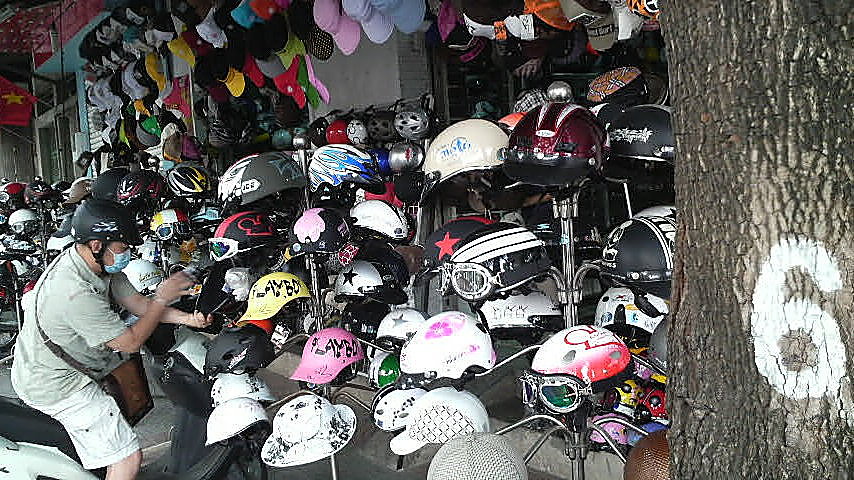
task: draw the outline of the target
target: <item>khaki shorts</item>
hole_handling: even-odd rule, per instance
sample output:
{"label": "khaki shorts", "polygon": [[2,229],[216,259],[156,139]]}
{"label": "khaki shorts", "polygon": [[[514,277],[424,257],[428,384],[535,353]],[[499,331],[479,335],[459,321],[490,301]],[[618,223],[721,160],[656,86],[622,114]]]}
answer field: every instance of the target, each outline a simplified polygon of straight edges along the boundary
{"label": "khaki shorts", "polygon": [[108,466],[118,462],[138,451],[139,447],[137,436],[122,415],[114,399],[108,395],[96,384],[90,383],[81,390],[54,404],[47,406],[27,403],[32,407],[52,417],[61,423],[68,433],[84,468],[91,470]]}

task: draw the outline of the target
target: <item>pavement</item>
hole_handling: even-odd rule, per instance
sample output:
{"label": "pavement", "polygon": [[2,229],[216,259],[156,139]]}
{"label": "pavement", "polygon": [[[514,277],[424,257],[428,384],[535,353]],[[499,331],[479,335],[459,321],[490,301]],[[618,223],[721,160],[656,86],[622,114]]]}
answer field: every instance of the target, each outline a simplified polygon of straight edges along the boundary
{"label": "pavement", "polygon": [[[341,396],[333,401],[349,404],[357,414],[357,431],[350,443],[335,456],[340,479],[398,480],[425,479],[429,463],[438,446],[430,445],[406,457],[398,457],[389,450],[388,443],[393,435],[374,428],[370,413],[352,399]],[[522,407],[516,396],[516,377],[520,369],[526,366],[527,360],[523,357],[493,374],[475,379],[466,386],[481,399],[489,412],[493,432],[523,417]],[[135,428],[143,448],[146,461],[155,458],[168,449],[173,407],[156,383],[151,383],[156,407]],[[572,463],[564,453],[563,437],[551,436],[529,463],[529,478],[533,480],[573,479]],[[259,375],[265,379],[276,394],[283,397],[298,390],[297,384],[287,378],[299,362],[299,354],[295,351],[285,353]],[[614,480],[622,478],[622,464],[615,455],[591,451],[585,462],[586,480]],[[269,478],[276,480],[296,479],[317,480],[332,478],[329,461],[325,460],[302,466],[283,469],[271,468]],[[508,433],[511,442],[522,455],[538,440],[539,432],[523,427]],[[12,395],[8,366],[2,366],[0,370],[0,395]],[[373,393],[353,389],[344,390],[360,401],[370,405]],[[509,346],[499,347],[499,358],[506,357],[511,351]],[[268,412],[271,418],[275,415],[275,408]]]}

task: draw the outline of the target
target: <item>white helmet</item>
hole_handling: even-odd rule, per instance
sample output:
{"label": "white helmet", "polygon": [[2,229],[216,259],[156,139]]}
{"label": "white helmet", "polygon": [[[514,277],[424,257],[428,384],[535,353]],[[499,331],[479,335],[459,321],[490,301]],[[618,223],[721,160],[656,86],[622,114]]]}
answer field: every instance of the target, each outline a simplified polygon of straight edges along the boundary
{"label": "white helmet", "polygon": [[410,417],[411,409],[417,399],[421,398],[428,391],[418,388],[402,390],[397,389],[393,386],[389,386],[378,391],[372,403],[372,408],[374,423],[381,430],[388,432],[393,432],[404,428],[408,425]]}
{"label": "white helmet", "polygon": [[193,366],[199,373],[204,373],[205,360],[207,353],[207,349],[210,342],[208,338],[203,334],[194,331],[185,326],[181,326],[174,331],[175,343],[169,351],[182,354]]}
{"label": "white helmet", "polygon": [[397,243],[406,242],[410,240],[414,234],[414,226],[405,212],[399,208],[382,200],[365,200],[352,207],[349,214],[354,220],[354,226],[371,237]]}
{"label": "white helmet", "polygon": [[266,382],[257,376],[246,373],[242,374],[218,373],[211,389],[211,395],[213,407],[216,408],[221,404],[234,398],[243,397],[250,398],[260,402],[272,402],[276,399]]}
{"label": "white helmet", "polygon": [[433,316],[419,326],[415,333],[403,346],[400,357],[401,371],[400,384],[411,387],[424,385],[438,378],[460,379],[469,368],[474,367],[489,369],[495,365],[496,355],[490,336],[486,332],[485,327],[472,317],[459,311],[446,311]]}
{"label": "white helmet", "polygon": [[170,243],[166,246],[167,250],[163,251],[153,239],[148,239],[136,249],[137,254],[139,258],[154,263],[158,263],[160,260],[160,256],[165,255],[167,256],[167,260],[170,265],[181,263],[182,258],[180,248],[176,245]]}
{"label": "white helmet", "polygon": [[161,269],[151,261],[140,259],[133,259],[123,271],[134,288],[140,293],[144,295],[148,295],[154,292],[157,287],[164,279],[164,275]]}
{"label": "white helmet", "polygon": [[52,236],[48,239],[46,246],[46,250],[51,251],[62,251],[70,245],[74,243],[75,241],[74,237],[70,235],[60,237]]}
{"label": "white helmet", "polygon": [[387,314],[383,318],[378,325],[376,342],[381,346],[395,347],[395,349],[399,349],[417,330],[426,320],[425,315],[421,312],[412,308],[401,308],[392,310]]}
{"label": "white helmet", "polygon": [[452,387],[442,387],[428,392],[416,400],[410,410],[409,422],[405,430],[393,438],[390,443],[391,450],[398,455],[408,455],[430,443],[444,443],[454,438],[477,432],[490,432],[490,425],[487,410],[476,396],[466,391],[458,391]]}
{"label": "white helmet", "polygon": [[368,139],[368,132],[364,122],[358,119],[351,119],[347,126],[346,134],[351,143],[355,145],[361,145],[366,143]]}
{"label": "white helmet", "polygon": [[35,234],[39,229],[39,221],[38,216],[34,210],[23,208],[15,211],[9,215],[8,224],[13,232],[20,235],[24,235]]}
{"label": "white helmet", "polygon": [[356,260],[345,267],[338,275],[335,282],[334,293],[336,301],[348,301],[370,299],[389,304],[398,305],[406,303],[407,296],[396,276],[386,264],[381,262],[371,262],[363,260]]}
{"label": "white helmet", "polygon": [[269,428],[270,421],[262,405],[255,399],[243,397],[238,397],[223,402],[212,411],[207,421],[207,431],[206,446],[231,438],[253,427]]}
{"label": "white helmet", "polygon": [[551,298],[539,291],[532,291],[528,293],[512,295],[506,298],[502,298],[486,301],[480,309],[484,316],[488,328],[492,332],[498,329],[525,328],[540,328],[547,329],[552,328],[556,325],[558,330],[563,328],[563,319],[561,310]]}
{"label": "white helmet", "polygon": [[326,399],[310,393],[294,398],[280,408],[273,420],[273,432],[263,445],[261,457],[265,464],[275,467],[286,467],[307,464],[328,457],[345,447],[353,437],[356,427],[356,415],[348,405],[333,405]]}
{"label": "white helmet", "polygon": [[634,215],[633,218],[646,217],[663,217],[670,218],[676,220],[676,207],[672,205],[658,205],[656,206],[652,206],[642,210]]}
{"label": "white helmet", "polygon": [[661,315],[649,315],[654,311],[644,305],[643,312],[637,305],[637,300],[630,288],[618,287],[612,287],[605,292],[598,302],[594,319],[594,325],[607,328],[622,336],[632,336],[631,330],[636,328],[650,335],[669,311],[668,302],[662,298],[649,294],[644,295],[644,299]]}
{"label": "white helmet", "polygon": [[482,119],[468,119],[453,124],[440,133],[429,146],[422,169],[425,174],[424,191],[428,192],[437,185],[458,174],[474,170],[482,170],[499,168],[503,163],[498,157],[498,150],[508,146],[508,136],[500,127],[493,123]]}

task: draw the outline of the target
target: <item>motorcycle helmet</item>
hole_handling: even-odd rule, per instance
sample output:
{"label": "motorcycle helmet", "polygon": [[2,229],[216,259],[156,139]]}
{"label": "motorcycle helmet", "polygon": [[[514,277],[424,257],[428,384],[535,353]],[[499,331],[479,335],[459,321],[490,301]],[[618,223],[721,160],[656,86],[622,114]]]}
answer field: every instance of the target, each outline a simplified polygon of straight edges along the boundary
{"label": "motorcycle helmet", "polygon": [[544,342],[533,358],[531,369],[544,374],[567,374],[575,376],[590,384],[595,392],[605,391],[622,381],[621,375],[628,369],[632,362],[630,351],[623,341],[612,332],[601,327],[586,325],[578,325],[558,332]]}
{"label": "motorcycle helmet", "polygon": [[647,18],[657,19],[660,13],[659,0],[627,0],[627,5],[630,11]]}
{"label": "motorcycle helmet", "polygon": [[389,271],[394,274],[399,284],[403,287],[408,286],[410,281],[410,275],[407,263],[402,254],[395,250],[387,243],[381,241],[371,240],[367,240],[361,246],[356,253],[355,259],[367,261],[372,263],[384,265],[385,270]]}
{"label": "motorcycle helmet", "polygon": [[309,172],[311,191],[316,192],[322,184],[328,184],[334,188],[344,183],[353,183],[372,193],[382,193],[384,185],[377,160],[367,152],[354,146],[341,144],[333,144],[318,148],[313,154],[309,167]]}
{"label": "motorcycle helmet", "polygon": [[209,193],[213,191],[214,183],[209,173],[203,167],[183,164],[175,167],[169,171],[166,178],[167,184],[173,195],[177,197],[206,197]]}
{"label": "motorcycle helmet", "polygon": [[670,295],[676,228],[675,220],[665,217],[641,217],[631,219],[616,227],[608,236],[602,255],[604,266],[599,275],[625,285],[636,288],[664,299],[669,299]]}
{"label": "motorcycle helmet", "polygon": [[394,127],[394,121],[396,117],[396,113],[392,110],[384,110],[372,114],[368,119],[366,126],[370,138],[380,142],[391,142],[397,140],[397,133]]}
{"label": "motorcycle helmet", "polygon": [[605,159],[604,152],[606,137],[604,128],[590,111],[580,106],[566,103],[548,103],[529,112],[515,127],[509,139],[509,146],[498,154],[504,163],[504,172],[512,179],[529,184],[547,186],[559,186],[575,184],[590,174],[601,170]]}
{"label": "motorcycle helmet", "polygon": [[128,174],[129,170],[124,167],[115,167],[107,170],[98,175],[93,182],[91,192],[92,198],[117,202],[117,192],[122,179]]}
{"label": "motorcycle helmet", "polygon": [[676,210],[675,206],[669,205],[658,205],[656,206],[652,206],[644,209],[634,215],[633,218],[644,217],[666,217],[676,221]]}
{"label": "motorcycle helmet", "polygon": [[383,388],[376,393],[372,403],[371,408],[374,424],[381,430],[387,432],[395,432],[399,431],[407,426],[409,422],[411,410],[416,401],[427,393],[427,391],[419,388],[400,390],[390,385]]}
{"label": "motorcycle helmet", "polygon": [[622,337],[630,347],[642,348],[647,346],[651,335],[657,326],[668,312],[668,303],[664,299],[651,295],[645,295],[639,299],[629,288],[621,287],[612,287],[605,292],[598,302],[594,319],[594,325],[607,328]]}
{"label": "motorcycle helmet", "polygon": [[390,164],[389,154],[389,150],[384,148],[372,148],[367,151],[371,156],[375,158],[378,170],[381,174],[386,175],[393,173],[393,170]]}
{"label": "motorcycle helmet", "polygon": [[644,391],[635,379],[626,379],[620,384],[614,387],[605,397],[604,405],[619,413],[626,415],[630,417],[634,417],[635,412]]}
{"label": "motorcycle helmet", "polygon": [[496,355],[491,339],[484,326],[470,315],[457,311],[446,311],[430,317],[426,322],[421,323],[416,331],[402,347],[400,356],[401,375],[397,384],[404,388],[409,388],[425,385],[439,378],[460,379],[468,372],[473,373],[490,369],[495,365]]}
{"label": "motorcycle helmet", "polygon": [[26,205],[33,207],[40,205],[47,201],[56,200],[59,196],[59,192],[55,191],[51,186],[41,179],[37,179],[27,185],[24,192],[24,198]]}
{"label": "motorcycle helmet", "polygon": [[139,170],[125,175],[119,183],[116,192],[116,197],[119,202],[133,209],[148,208],[152,208],[164,197],[167,190],[163,177],[156,172],[149,170]]}
{"label": "motorcycle helmet", "polygon": [[409,141],[396,142],[392,147],[388,154],[389,167],[393,172],[398,173],[406,171],[414,171],[420,168],[424,164],[425,154],[423,148],[419,144]]}
{"label": "motorcycle helmet", "polygon": [[671,122],[671,108],[659,105],[637,105],[629,108],[611,122],[608,128],[608,135],[610,146],[610,158],[623,157],[651,161],[673,163],[675,156],[675,139]]}
{"label": "motorcycle helmet", "polygon": [[35,211],[27,208],[23,208],[15,211],[8,217],[8,224],[11,230],[17,235],[23,237],[33,237],[39,233],[41,227],[41,223],[38,216]]}
{"label": "motorcycle helmet", "polygon": [[324,208],[311,208],[303,212],[290,228],[289,233],[290,250],[295,254],[308,253],[334,253],[341,249],[349,240],[351,235],[350,228],[345,218],[335,210]]}
{"label": "motorcycle helmet", "polygon": [[[608,413],[610,414],[592,416],[591,420],[604,429],[617,445],[628,445],[629,443],[627,431],[627,427],[619,423],[607,420],[617,418],[629,421],[629,417],[614,413]],[[601,434],[595,430],[591,430],[589,438],[592,446],[598,450],[609,448]]]}
{"label": "motorcycle helmet", "polygon": [[459,296],[467,301],[479,301],[488,299],[495,294],[512,290],[547,272],[551,264],[546,252],[544,242],[528,229],[514,224],[502,222],[483,227],[468,236],[461,244],[442,268],[440,290],[446,294],[451,288]]}
{"label": "motorcycle helmet", "polygon": [[212,404],[214,408],[234,398],[250,398],[259,402],[271,402],[277,400],[267,383],[262,378],[246,373],[238,375],[227,373],[221,373],[216,375],[211,391]]}
{"label": "motorcycle helmet", "polygon": [[[317,385],[332,383],[344,371],[343,377],[337,380],[346,382],[355,375],[355,365],[365,358],[363,348],[355,335],[341,328],[334,327],[321,330],[311,335],[304,347],[300,362],[290,379],[302,381]],[[354,369],[348,369],[351,365]]]}
{"label": "motorcycle helmet", "polygon": [[264,213],[256,211],[248,211],[234,214],[222,221],[215,231],[213,237],[209,239],[210,258],[215,261],[221,261],[235,256],[239,253],[248,251],[274,243],[278,240],[275,229],[269,217]]}
{"label": "motorcycle helmet", "polygon": [[657,325],[650,338],[649,348],[647,352],[649,361],[656,367],[666,374],[668,370],[667,350],[667,340],[669,332],[669,316],[665,316],[665,318]]}
{"label": "motorcycle helmet", "polygon": [[341,271],[335,281],[334,295],[337,302],[364,301],[372,300],[387,304],[396,305],[406,303],[408,298],[399,281],[397,276],[386,263],[378,262],[370,262],[363,260],[356,260]]}
{"label": "motorcycle helmet", "polygon": [[394,121],[394,127],[397,133],[406,140],[415,141],[423,140],[429,134],[430,126],[430,118],[428,113],[422,108],[414,108],[414,109],[402,111],[396,114]]}
{"label": "motorcycle helmet", "polygon": [[403,345],[417,330],[426,320],[424,313],[411,308],[398,308],[391,311],[382,318],[377,329],[376,340],[377,344],[383,347],[399,351]]}
{"label": "motorcycle helmet", "polygon": [[163,241],[174,240],[184,240],[189,239],[192,234],[192,226],[189,218],[184,211],[170,208],[157,212],[152,218],[150,225],[150,229],[159,240]]}
{"label": "motorcycle helmet", "polygon": [[129,245],[142,245],[142,241],[135,221],[130,211],[121,205],[107,200],[99,200],[94,198],[82,203],[75,211],[72,221],[71,232],[77,243],[85,243],[91,240],[100,240],[104,242],[115,241],[123,242]]}
{"label": "motorcycle helmet", "polygon": [[391,440],[390,448],[396,455],[408,455],[430,443],[444,443],[452,439],[473,433],[490,431],[489,415],[482,403],[475,395],[466,391],[459,391],[452,387],[442,387],[428,392],[416,400],[411,408],[410,419],[405,429]]}
{"label": "motorcycle helmet", "polygon": [[350,143],[356,145],[364,145],[368,140],[368,133],[365,125],[360,119],[351,119],[347,125],[346,132],[348,140],[347,142],[329,142],[332,143]]}
{"label": "motorcycle helmet", "polygon": [[296,397],[281,407],[273,420],[273,431],[261,449],[261,459],[267,465],[274,467],[289,467],[311,463],[329,457],[344,448],[354,436],[356,428],[356,415],[348,405],[334,405],[324,398],[311,394],[305,394]]}
{"label": "motorcycle helmet", "polygon": [[253,432],[258,432],[258,436],[262,437],[269,433],[271,429],[269,419],[262,405],[256,400],[246,397],[237,397],[223,402],[214,409],[207,420],[207,435],[205,445],[208,446],[218,442],[223,441],[238,435]]}
{"label": "motorcycle helmet", "polygon": [[329,124],[328,120],[324,117],[319,117],[309,124],[308,129],[308,135],[311,142],[317,149],[326,145],[327,145],[326,136],[326,131]]}
{"label": "motorcycle helmet", "polygon": [[391,204],[381,200],[366,200],[357,204],[350,209],[350,215],[353,219],[354,229],[363,238],[372,238],[395,243],[406,243],[414,237],[415,232],[414,223],[406,212]]}
{"label": "motorcycle helmet", "polygon": [[512,132],[521,120],[526,114],[522,112],[515,112],[507,115],[498,120],[498,123],[506,129],[512,136]]}
{"label": "motorcycle helmet", "polygon": [[27,184],[20,182],[9,182],[0,187],[0,203],[7,208],[14,210],[24,207],[24,191],[26,188]]}
{"label": "motorcycle helmet", "polygon": [[306,284],[294,274],[281,272],[275,272],[263,276],[254,283],[249,291],[248,298],[248,304],[246,312],[240,317],[239,322],[244,322],[265,320],[275,317],[287,305],[299,299],[311,299],[311,294]]}
{"label": "motorcycle helmet", "polygon": [[326,138],[327,144],[351,144],[347,134],[348,122],[342,119],[337,119],[330,122],[330,123],[326,130]]}
{"label": "motorcycle helmet", "polygon": [[123,271],[132,285],[142,295],[147,296],[153,294],[158,286],[165,278],[162,270],[156,265],[149,261],[141,259],[134,259],[127,265]]}
{"label": "motorcycle helmet", "polygon": [[524,338],[533,342],[543,331],[556,331],[565,327],[563,315],[559,307],[553,300],[539,290],[525,293],[486,301],[479,309],[493,338],[502,339],[514,339],[519,340]]}
{"label": "motorcycle helmet", "polygon": [[273,346],[268,335],[263,329],[250,324],[240,327],[226,328],[211,340],[206,354],[204,367],[206,376],[211,377],[219,373],[251,373],[267,366],[274,358]]}
{"label": "motorcycle helmet", "polygon": [[424,193],[429,193],[434,188],[457,174],[479,170],[488,170],[495,169],[501,166],[501,161],[498,156],[498,151],[508,145],[508,136],[500,127],[489,121],[481,119],[471,119],[458,122],[448,127],[439,134],[429,146],[422,169],[425,175]]}
{"label": "motorcycle helmet", "polygon": [[635,415],[642,422],[655,421],[668,423],[668,414],[666,406],[666,394],[663,389],[653,388],[644,393],[637,407]]}
{"label": "motorcycle helmet", "polygon": [[189,362],[190,365],[200,374],[204,373],[206,359],[208,348],[210,344],[208,337],[185,326],[179,326],[174,332],[175,343],[169,348],[169,352],[178,354]]}
{"label": "motorcycle helmet", "polygon": [[302,170],[294,159],[288,154],[284,152],[268,152],[243,158],[228,169],[222,176],[218,191],[218,199],[225,204],[246,205],[270,196],[287,189],[304,188],[306,184],[306,180]]}
{"label": "motorcycle helmet", "polygon": [[369,380],[372,386],[376,388],[381,388],[394,383],[400,375],[399,355],[381,351],[377,351],[371,361],[368,371]]}
{"label": "motorcycle helmet", "polygon": [[431,272],[437,271],[440,266],[449,260],[461,244],[461,241],[474,232],[495,222],[487,218],[478,216],[466,216],[450,220],[427,237],[424,243],[424,267]]}
{"label": "motorcycle helmet", "polygon": [[369,302],[365,303],[349,303],[345,306],[341,316],[341,327],[357,336],[359,339],[373,342],[375,340],[379,323],[389,311],[390,307],[385,304],[377,302]]}
{"label": "motorcycle helmet", "polygon": [[90,196],[94,181],[93,179],[86,177],[79,177],[70,186],[69,188],[63,191],[65,197],[64,204],[69,205],[74,205],[78,204]]}

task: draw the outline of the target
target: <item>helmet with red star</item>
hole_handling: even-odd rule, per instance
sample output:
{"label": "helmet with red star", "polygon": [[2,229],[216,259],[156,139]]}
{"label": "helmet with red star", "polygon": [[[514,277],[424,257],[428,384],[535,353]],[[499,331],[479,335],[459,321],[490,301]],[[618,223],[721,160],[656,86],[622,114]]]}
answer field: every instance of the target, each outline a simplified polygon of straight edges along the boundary
{"label": "helmet with red star", "polygon": [[495,223],[488,218],[477,216],[465,216],[450,221],[434,232],[424,242],[424,270],[433,272],[438,271],[439,266],[450,259],[451,255],[455,252],[461,241],[470,234],[486,225]]}

